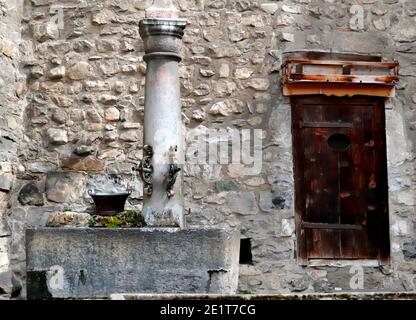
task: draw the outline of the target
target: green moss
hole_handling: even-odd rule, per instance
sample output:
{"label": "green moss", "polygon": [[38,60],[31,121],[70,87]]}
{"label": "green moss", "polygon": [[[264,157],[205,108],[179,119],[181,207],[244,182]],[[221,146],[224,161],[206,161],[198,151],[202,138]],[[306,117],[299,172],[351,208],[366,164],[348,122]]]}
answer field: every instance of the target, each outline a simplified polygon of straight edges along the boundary
{"label": "green moss", "polygon": [[142,215],[133,210],[126,210],[118,213],[114,216],[93,216],[87,224],[91,227],[101,227],[114,229],[115,228],[134,228],[147,226]]}
{"label": "green moss", "polygon": [[112,216],[108,217],[105,217],[104,227],[109,228],[118,228],[124,225],[125,223],[126,222],[122,220],[116,216]]}
{"label": "green moss", "polygon": [[93,217],[92,217],[90,218],[89,218],[88,222],[88,226],[90,227],[94,227],[98,224],[97,223]]}

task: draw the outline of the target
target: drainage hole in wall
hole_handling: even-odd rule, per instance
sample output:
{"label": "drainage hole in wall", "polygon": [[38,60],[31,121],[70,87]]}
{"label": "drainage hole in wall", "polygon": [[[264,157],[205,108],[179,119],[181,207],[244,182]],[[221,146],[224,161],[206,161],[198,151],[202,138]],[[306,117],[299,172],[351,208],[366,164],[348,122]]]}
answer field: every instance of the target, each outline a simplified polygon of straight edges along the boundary
{"label": "drainage hole in wall", "polygon": [[239,263],[242,264],[247,264],[252,265],[253,263],[252,259],[251,242],[251,238],[240,239],[240,259]]}

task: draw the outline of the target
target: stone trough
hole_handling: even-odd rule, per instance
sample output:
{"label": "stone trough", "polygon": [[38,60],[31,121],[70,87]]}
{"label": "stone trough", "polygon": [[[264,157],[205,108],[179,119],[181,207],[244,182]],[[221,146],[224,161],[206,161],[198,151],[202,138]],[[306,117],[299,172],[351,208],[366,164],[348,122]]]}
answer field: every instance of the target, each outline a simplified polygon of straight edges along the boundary
{"label": "stone trough", "polygon": [[76,298],[106,298],[115,293],[201,293],[232,294],[236,292],[238,283],[238,276],[240,236],[238,231],[228,231],[220,229],[202,228],[188,229],[170,228],[108,229],[93,228],[39,228],[26,230],[27,274],[27,299]]}

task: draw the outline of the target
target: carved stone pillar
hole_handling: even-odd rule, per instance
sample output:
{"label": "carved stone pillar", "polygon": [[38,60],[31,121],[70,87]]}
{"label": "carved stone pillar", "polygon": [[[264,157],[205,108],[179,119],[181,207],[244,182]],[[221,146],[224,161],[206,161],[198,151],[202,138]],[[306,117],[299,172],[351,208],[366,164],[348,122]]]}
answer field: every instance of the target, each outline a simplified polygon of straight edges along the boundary
{"label": "carved stone pillar", "polygon": [[149,226],[184,226],[184,214],[182,188],[183,181],[181,168],[184,161],[184,146],[182,129],[180,87],[178,71],[178,64],[181,60],[180,53],[182,39],[187,22],[185,19],[178,19],[178,11],[169,0],[155,0],[152,6],[146,10],[146,18],[140,21],[140,35],[144,41],[145,53],[144,59],[147,63],[145,94],[144,146],[142,173],[145,177],[144,202],[143,214]]}

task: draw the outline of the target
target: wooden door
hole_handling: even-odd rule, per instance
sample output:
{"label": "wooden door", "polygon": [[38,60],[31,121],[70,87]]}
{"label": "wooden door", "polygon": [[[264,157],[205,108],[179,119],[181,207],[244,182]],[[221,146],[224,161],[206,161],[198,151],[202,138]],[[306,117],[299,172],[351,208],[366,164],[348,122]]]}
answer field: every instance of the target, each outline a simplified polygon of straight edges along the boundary
{"label": "wooden door", "polygon": [[383,262],[387,262],[389,257],[389,228],[388,215],[384,103],[383,99],[362,97],[340,98],[317,96],[292,97],[292,126],[294,157],[296,222],[297,226],[299,261],[305,263],[309,259],[378,259]]}

